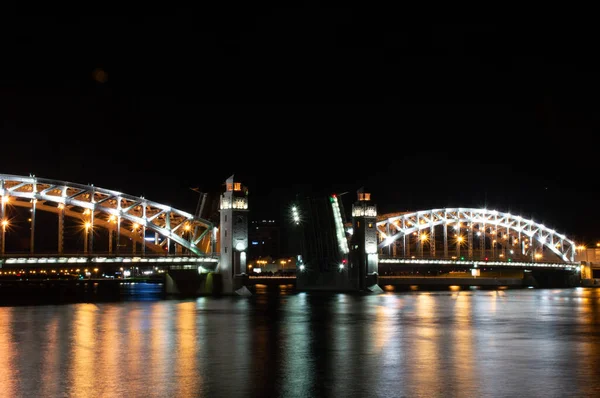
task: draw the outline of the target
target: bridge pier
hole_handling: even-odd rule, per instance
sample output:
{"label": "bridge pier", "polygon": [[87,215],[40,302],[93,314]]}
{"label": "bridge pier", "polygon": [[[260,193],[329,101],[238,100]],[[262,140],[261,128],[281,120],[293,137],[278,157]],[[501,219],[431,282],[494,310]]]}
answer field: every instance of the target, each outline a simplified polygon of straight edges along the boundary
{"label": "bridge pier", "polygon": [[190,269],[174,270],[171,269],[165,276],[165,293],[169,295],[185,297],[192,297],[212,295],[220,295],[223,289],[222,274],[214,272],[206,273],[198,273],[197,270]]}

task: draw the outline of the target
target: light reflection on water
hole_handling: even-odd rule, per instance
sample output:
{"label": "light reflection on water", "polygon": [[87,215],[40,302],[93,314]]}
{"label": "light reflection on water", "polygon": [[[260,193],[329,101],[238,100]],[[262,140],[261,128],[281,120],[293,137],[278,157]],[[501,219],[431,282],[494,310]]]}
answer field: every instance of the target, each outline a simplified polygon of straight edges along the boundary
{"label": "light reflection on water", "polygon": [[338,397],[519,397],[600,396],[600,288],[485,291],[481,290],[388,292],[380,295],[296,293],[288,289],[272,291],[267,289],[251,297],[202,298],[185,300],[134,301],[111,303],[0,307],[0,396],[13,397]]}

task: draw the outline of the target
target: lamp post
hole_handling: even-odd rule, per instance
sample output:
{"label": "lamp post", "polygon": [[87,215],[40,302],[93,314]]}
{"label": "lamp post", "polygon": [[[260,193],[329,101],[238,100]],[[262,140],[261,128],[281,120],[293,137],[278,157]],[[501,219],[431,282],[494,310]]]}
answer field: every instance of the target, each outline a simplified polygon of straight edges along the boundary
{"label": "lamp post", "polygon": [[4,255],[5,253],[5,239],[6,229],[9,223],[8,220],[4,219],[1,224],[2,224],[2,235],[1,250],[1,254]]}
{"label": "lamp post", "polygon": [[[192,241],[191,228],[190,224],[186,224],[184,227],[184,230],[187,234],[187,240],[191,246]],[[189,249],[188,248],[187,251],[188,254],[192,252]]]}
{"label": "lamp post", "polygon": [[89,231],[91,224],[90,222],[85,222],[84,227],[85,234],[84,243],[84,254],[87,255],[88,253],[88,239]]}

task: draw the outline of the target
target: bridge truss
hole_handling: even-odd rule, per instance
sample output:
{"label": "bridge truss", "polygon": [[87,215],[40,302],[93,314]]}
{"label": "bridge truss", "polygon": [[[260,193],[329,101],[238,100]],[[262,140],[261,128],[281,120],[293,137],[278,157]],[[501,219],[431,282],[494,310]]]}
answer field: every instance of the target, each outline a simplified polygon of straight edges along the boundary
{"label": "bridge truss", "polygon": [[[507,261],[516,260],[547,261],[550,257],[560,262],[574,262],[577,248],[575,242],[545,226],[518,216],[494,210],[471,208],[445,208],[402,213],[386,214],[378,216],[376,224],[379,239],[378,248],[383,256],[411,258],[416,257],[466,259],[485,259]],[[438,243],[443,246],[438,250]]]}
{"label": "bridge truss", "polygon": [[[86,252],[93,252],[94,229],[101,227],[109,232],[109,253],[113,252],[113,235],[117,242],[115,252],[119,251],[118,243],[122,235],[141,245],[142,255],[147,251],[164,254],[168,252],[172,243],[180,253],[184,249],[190,254],[198,256],[207,255],[215,251],[216,237],[216,229],[211,221],[195,217],[189,213],[145,199],[98,187],[42,178],[0,174],[0,226],[3,252],[6,229],[10,224],[8,210],[10,206],[25,207],[29,208],[31,213],[31,224],[30,251],[34,254],[35,218],[38,210],[54,213],[58,215],[58,232],[57,253],[62,255],[64,246],[64,224],[65,216],[81,220],[82,228],[86,229]],[[155,238],[153,242],[146,239],[146,231],[154,232]]]}

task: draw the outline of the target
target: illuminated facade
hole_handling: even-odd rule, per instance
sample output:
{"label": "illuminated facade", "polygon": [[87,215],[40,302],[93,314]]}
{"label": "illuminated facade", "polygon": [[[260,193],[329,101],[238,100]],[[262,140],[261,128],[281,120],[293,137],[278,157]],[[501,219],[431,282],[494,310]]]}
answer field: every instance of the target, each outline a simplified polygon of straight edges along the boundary
{"label": "illuminated facade", "polygon": [[234,277],[246,272],[247,255],[248,245],[248,190],[240,183],[234,181],[233,175],[226,180],[226,190],[222,193],[220,201],[220,257],[219,270],[223,279],[223,293],[232,293],[234,289]]}
{"label": "illuminated facade", "polygon": [[351,250],[352,266],[358,267],[358,277],[359,289],[364,290],[367,286],[367,276],[376,276],[378,272],[378,239],[376,223],[377,219],[377,210],[375,205],[370,202],[370,193],[365,193],[362,188],[357,191],[357,201],[353,204],[352,211],[352,227]]}

